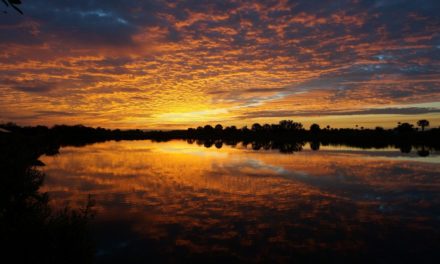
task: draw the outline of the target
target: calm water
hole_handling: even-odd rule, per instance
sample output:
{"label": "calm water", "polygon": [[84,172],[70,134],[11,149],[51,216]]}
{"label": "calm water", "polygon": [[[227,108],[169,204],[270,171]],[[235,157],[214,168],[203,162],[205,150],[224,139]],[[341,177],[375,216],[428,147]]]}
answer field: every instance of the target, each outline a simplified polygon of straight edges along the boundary
{"label": "calm water", "polygon": [[419,157],[415,151],[405,154],[396,149],[364,150],[345,147],[321,147],[319,151],[313,151],[306,144],[302,151],[286,154],[273,150],[253,150],[239,145],[207,148],[182,141],[159,143],[148,141],[114,141],[79,147],[63,147],[58,156],[41,158],[46,165],[43,170],[47,173],[44,190],[49,192],[55,206],[83,204],[89,193],[95,198],[97,215],[93,223],[93,232],[97,245],[97,260],[103,262],[141,262],[145,260],[180,260],[253,261],[328,261],[343,260],[387,262],[416,259],[422,262],[437,262],[440,249],[440,155],[432,151],[428,157]]}

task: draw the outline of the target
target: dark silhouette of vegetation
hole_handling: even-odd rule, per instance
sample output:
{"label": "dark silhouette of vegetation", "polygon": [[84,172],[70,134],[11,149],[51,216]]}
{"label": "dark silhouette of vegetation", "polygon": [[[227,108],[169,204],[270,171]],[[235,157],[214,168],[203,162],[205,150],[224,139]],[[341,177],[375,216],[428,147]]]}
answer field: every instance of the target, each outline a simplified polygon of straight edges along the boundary
{"label": "dark silhouette of vegetation", "polygon": [[400,134],[408,134],[413,132],[414,130],[414,125],[407,123],[399,123],[397,127],[394,129]]}
{"label": "dark silhouette of vegetation", "polygon": [[73,126],[57,125],[50,128],[44,126],[24,127],[11,123],[0,125],[0,173],[0,242],[4,245],[2,254],[5,259],[14,259],[14,263],[93,263],[94,248],[89,232],[89,223],[92,216],[90,201],[82,210],[66,208],[58,212],[49,206],[49,195],[38,191],[44,179],[44,174],[36,168],[43,163],[37,159],[42,155],[57,155],[61,146],[79,146],[109,140],[127,140],[148,139],[156,141],[164,141],[172,139],[184,139],[191,144],[220,149],[225,145],[234,146],[241,144],[256,151],[267,150],[276,150],[287,154],[303,150],[308,141],[312,151],[318,151],[322,146],[335,145],[345,145],[363,148],[372,148],[395,147],[403,153],[409,153],[413,150],[421,157],[429,156],[432,149],[439,150],[440,128],[417,131],[412,124],[402,123],[392,129],[386,129],[379,127],[372,129],[338,129],[327,126],[321,129],[318,124],[314,124],[307,130],[299,123],[287,120],[274,124],[253,124],[250,129],[244,127],[240,129],[234,126],[223,127],[220,123],[214,127],[210,125],[185,130],[163,131],[152,131],[93,128],[80,125]]}
{"label": "dark silhouette of vegetation", "polygon": [[128,140],[149,139],[155,141],[165,141],[173,139],[182,139],[190,141],[202,141],[206,147],[214,146],[218,148],[225,144],[241,142],[245,145],[255,142],[255,149],[260,148],[272,149],[276,146],[281,151],[285,148],[287,153],[292,149],[301,149],[296,147],[286,147],[286,145],[296,146],[298,143],[303,145],[307,142],[311,142],[313,150],[318,150],[320,145],[344,145],[363,148],[376,148],[395,147],[405,153],[410,152],[412,148],[419,149],[423,147],[428,152],[432,149],[440,149],[440,128],[423,129],[430,123],[426,119],[418,125],[423,125],[422,130],[417,130],[411,123],[399,123],[394,129],[386,129],[379,127],[372,129],[359,127],[354,129],[344,128],[332,128],[328,125],[322,129],[318,124],[312,124],[309,130],[304,129],[303,124],[289,120],[283,120],[276,124],[253,124],[250,129],[246,126],[240,129],[235,126],[224,127],[220,124],[213,126],[207,125],[185,130],[159,131],[126,130],[97,128],[88,127],[80,125],[71,126],[63,125],[57,125],[50,128],[44,126],[28,127],[21,127],[11,123],[0,125],[4,129],[11,132],[11,134],[34,138],[34,140],[40,142],[48,152],[56,153],[59,147],[69,145],[78,146],[110,140]]}
{"label": "dark silhouette of vegetation", "polygon": [[418,131],[412,124],[406,123],[399,123],[394,129],[385,129],[382,127],[377,127],[371,129],[360,127],[353,129],[342,128],[340,129],[332,128],[328,125],[323,129],[317,124],[312,124],[309,130],[305,130],[302,124],[288,120],[284,120],[276,124],[264,124],[254,123],[249,130],[246,126],[239,130],[235,126],[227,127],[214,133],[209,125],[195,129],[190,128],[186,131],[182,131],[166,132],[170,135],[177,136],[176,138],[183,138],[210,141],[221,140],[226,141],[259,142],[256,146],[262,145],[272,150],[272,145],[280,145],[292,142],[311,142],[313,150],[318,150],[320,145],[345,145],[363,148],[376,148],[395,147],[402,150],[402,152],[411,151],[412,146],[419,148],[423,146],[427,149],[440,149],[440,128],[434,128],[428,131]]}
{"label": "dark silhouette of vegetation", "polygon": [[320,142],[318,141],[312,141],[310,144],[311,149],[315,151],[319,150],[320,148]]}
{"label": "dark silhouette of vegetation", "polygon": [[[11,7],[21,14],[23,14],[23,12],[16,6],[21,4],[21,1],[19,0],[2,0],[2,1],[6,6],[7,7]],[[7,11],[3,11],[6,13],[7,13]]]}
{"label": "dark silhouette of vegetation", "polygon": [[49,205],[50,196],[39,191],[45,175],[36,168],[43,163],[37,159],[42,154],[52,155],[57,152],[59,146],[47,145],[40,140],[43,134],[47,133],[49,129],[42,127],[37,127],[29,129],[40,134],[27,135],[15,133],[16,127],[8,126],[15,132],[7,133],[0,133],[0,238],[2,256],[3,260],[10,261],[14,263],[93,263],[94,247],[89,234],[88,224],[93,214],[92,210],[93,202],[90,197],[84,208],[80,209],[72,209],[67,207],[63,209],[55,210]]}
{"label": "dark silhouette of vegetation", "polygon": [[417,123],[417,125],[421,127],[423,132],[425,128],[425,127],[429,127],[430,124],[428,120],[422,119],[424,120],[419,120]]}
{"label": "dark silhouette of vegetation", "polygon": [[314,134],[321,132],[319,131],[321,130],[319,125],[317,124],[312,124],[310,127],[310,132]]}

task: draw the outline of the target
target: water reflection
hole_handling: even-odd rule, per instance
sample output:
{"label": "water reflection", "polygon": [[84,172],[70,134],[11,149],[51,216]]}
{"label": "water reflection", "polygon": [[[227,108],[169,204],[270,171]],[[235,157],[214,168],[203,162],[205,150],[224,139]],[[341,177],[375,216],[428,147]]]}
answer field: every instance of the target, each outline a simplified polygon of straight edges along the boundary
{"label": "water reflection", "polygon": [[[197,145],[207,148],[211,148],[213,146],[218,149],[222,148],[223,145],[235,147],[240,143],[243,147],[247,148],[249,145],[254,150],[258,150],[262,149],[267,150],[278,150],[282,153],[290,153],[302,151],[305,145],[309,145],[311,150],[318,151],[322,145],[326,147],[326,149],[331,149],[335,147],[347,147],[347,145],[342,144],[338,145],[317,141],[306,142],[304,141],[294,141],[290,142],[282,141],[244,141],[240,142],[235,140],[222,140],[218,139],[214,140],[212,139],[200,140],[188,139],[186,143],[193,144],[195,141]],[[422,145],[418,146],[414,146],[410,144],[403,144],[399,143],[398,145],[389,145],[388,147],[374,148],[368,145],[355,145],[350,148],[355,149],[362,149],[367,150],[372,149],[376,150],[381,149],[398,149],[402,153],[408,154],[412,152],[415,147],[415,153],[422,157],[426,157],[433,153],[437,153],[439,150],[432,147]]]}
{"label": "water reflection", "polygon": [[122,141],[101,143],[81,148],[68,147],[61,149],[59,156],[42,158],[47,176],[45,188],[50,193],[55,205],[82,203],[82,199],[90,192],[96,199],[97,218],[94,229],[98,245],[98,260],[103,262],[136,261],[155,258],[170,261],[178,259],[228,261],[328,261],[339,260],[365,262],[373,260],[386,262],[416,258],[423,261],[439,256],[440,182],[439,157],[434,153],[428,158],[417,158],[416,154],[409,154],[403,159],[400,150],[388,149],[377,151],[299,143],[280,145],[272,142],[240,144],[236,142],[204,141],[189,142],[177,141],[158,143],[147,141]]}

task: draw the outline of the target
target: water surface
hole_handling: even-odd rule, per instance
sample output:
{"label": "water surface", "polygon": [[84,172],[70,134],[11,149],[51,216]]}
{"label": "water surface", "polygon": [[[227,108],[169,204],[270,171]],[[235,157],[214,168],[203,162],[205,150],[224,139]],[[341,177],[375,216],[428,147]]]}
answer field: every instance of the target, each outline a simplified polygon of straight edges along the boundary
{"label": "water surface", "polygon": [[287,154],[274,150],[254,150],[250,147],[218,145],[208,148],[183,141],[174,141],[158,143],[147,141],[112,141],[80,147],[63,147],[58,156],[42,157],[47,175],[44,190],[49,192],[55,206],[70,205],[77,206],[85,202],[88,194],[92,194],[97,203],[96,208],[97,214],[92,227],[97,246],[96,256],[99,262],[141,262],[145,260],[173,261],[186,259],[193,261],[198,260],[251,262],[268,261],[286,262],[293,261],[333,261],[340,260],[388,262],[414,259],[427,262],[439,257],[440,241],[440,156],[432,150],[428,157],[420,157],[414,149],[411,153],[402,153],[396,149],[372,149],[366,150],[347,147],[320,147],[320,151],[313,151],[308,144],[302,147],[302,151]]}

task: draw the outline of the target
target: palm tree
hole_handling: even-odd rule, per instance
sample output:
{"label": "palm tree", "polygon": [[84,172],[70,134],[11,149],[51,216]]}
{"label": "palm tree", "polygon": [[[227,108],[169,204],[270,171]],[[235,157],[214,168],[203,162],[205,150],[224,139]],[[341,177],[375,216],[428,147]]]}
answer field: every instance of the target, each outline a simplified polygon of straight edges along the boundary
{"label": "palm tree", "polygon": [[422,119],[424,120],[421,120],[417,121],[417,125],[421,127],[422,128],[422,132],[423,132],[425,127],[429,127],[430,124],[428,120]]}

